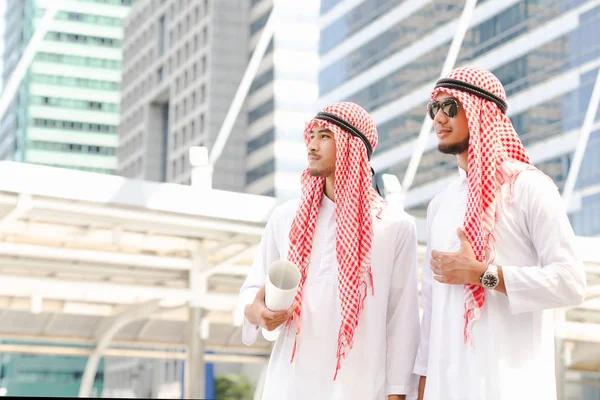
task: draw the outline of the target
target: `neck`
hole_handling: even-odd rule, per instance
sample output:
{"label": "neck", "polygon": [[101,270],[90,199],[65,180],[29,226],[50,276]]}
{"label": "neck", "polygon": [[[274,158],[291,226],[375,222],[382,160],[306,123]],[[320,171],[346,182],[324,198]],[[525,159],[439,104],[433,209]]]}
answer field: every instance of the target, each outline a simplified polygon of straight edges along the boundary
{"label": "neck", "polygon": [[324,192],[327,197],[332,201],[335,202],[335,189],[334,191],[335,183],[335,178],[333,174],[331,174],[325,178],[325,187]]}
{"label": "neck", "polygon": [[468,152],[463,152],[465,153],[458,154],[457,157],[458,163],[460,168],[461,168],[468,173]]}

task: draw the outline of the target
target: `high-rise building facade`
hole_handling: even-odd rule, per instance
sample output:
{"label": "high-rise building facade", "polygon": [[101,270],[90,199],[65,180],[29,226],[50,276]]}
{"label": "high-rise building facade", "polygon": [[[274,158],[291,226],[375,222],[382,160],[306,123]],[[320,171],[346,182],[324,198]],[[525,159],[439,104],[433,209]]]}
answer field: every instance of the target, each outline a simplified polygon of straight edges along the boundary
{"label": "high-rise building facade", "polygon": [[[191,172],[188,149],[192,146],[204,146],[211,150],[248,63],[248,11],[250,4],[245,0],[137,0],[125,28],[121,118],[118,130],[120,140],[118,173],[127,177],[186,184],[190,184]],[[212,187],[243,192],[245,185],[245,143],[246,113],[242,110],[233,128],[222,155],[215,167]]]}
{"label": "high-rise building facade", "polygon": [[250,48],[254,49],[275,3],[276,7],[275,32],[249,92],[246,105],[248,113],[246,182],[248,192],[273,196],[283,199],[300,196],[300,173],[306,166],[306,153],[302,135],[305,123],[313,117],[317,110],[318,84],[318,53],[319,31],[318,22],[319,0],[288,1],[284,0],[252,0],[250,12]]}
{"label": "high-rise building facade", "polygon": [[[500,78],[507,91],[509,108],[508,114],[535,164],[554,179],[561,190],[567,175],[578,133],[583,121],[600,62],[599,30],[600,6],[594,1],[559,0],[546,2],[527,0],[479,0],[455,65],[472,65],[489,69]],[[321,8],[320,73],[320,103],[343,100],[357,102],[372,113],[378,126],[380,140],[375,156],[375,164],[383,166],[377,173],[392,173],[402,180],[423,121],[429,93],[440,73],[465,2],[461,0],[424,1],[418,0],[323,0]],[[439,154],[433,136],[427,146],[405,204],[408,211],[422,217],[430,200],[455,175],[457,165],[454,157]],[[595,123],[578,180],[577,190],[600,184],[600,170],[597,156],[600,152],[600,133]],[[599,196],[593,194],[582,197],[582,207],[570,215],[577,234],[600,235],[600,224],[591,215],[598,215],[600,204]]]}
{"label": "high-rise building facade", "polygon": [[[471,65],[485,68],[497,75],[504,85],[508,96],[508,114],[535,165],[551,177],[562,191],[566,180],[600,65],[600,3],[589,0],[478,0],[455,66]],[[336,101],[352,101],[360,104],[373,114],[379,133],[379,143],[373,158],[378,174],[393,173],[402,182],[424,120],[429,93],[438,79],[465,4],[464,0],[322,0],[320,21],[320,104]],[[600,113],[597,113],[578,177],[569,214],[575,233],[584,236],[600,236]],[[430,200],[456,176],[457,166],[455,157],[438,153],[436,137],[431,134],[412,185],[405,198],[405,209],[412,214],[423,219]],[[597,399],[599,374],[570,368],[561,379],[566,399]],[[598,352],[598,346],[578,342],[573,356],[574,364],[583,365],[586,357],[593,368],[600,368],[591,355]],[[567,320],[600,323],[600,313],[591,309],[567,312]]]}
{"label": "high-rise building facade", "polygon": [[[0,159],[5,159],[112,174],[117,166],[116,150],[118,145],[116,130],[119,120],[121,66],[122,22],[130,11],[131,0],[65,0],[52,23],[5,116],[0,124]],[[3,68],[2,80],[5,85],[16,66],[46,8],[53,0],[7,0],[5,14]]]}

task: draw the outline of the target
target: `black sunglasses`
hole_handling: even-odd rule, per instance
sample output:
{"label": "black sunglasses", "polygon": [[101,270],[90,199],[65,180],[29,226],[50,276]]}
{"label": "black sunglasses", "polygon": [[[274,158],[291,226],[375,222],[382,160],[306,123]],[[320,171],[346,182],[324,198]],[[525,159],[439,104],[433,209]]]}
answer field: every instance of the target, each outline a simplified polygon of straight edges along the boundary
{"label": "black sunglasses", "polygon": [[450,118],[456,117],[458,110],[459,105],[456,99],[449,98],[442,102],[436,101],[430,101],[427,107],[428,113],[431,119],[433,120],[437,114],[440,109]]}

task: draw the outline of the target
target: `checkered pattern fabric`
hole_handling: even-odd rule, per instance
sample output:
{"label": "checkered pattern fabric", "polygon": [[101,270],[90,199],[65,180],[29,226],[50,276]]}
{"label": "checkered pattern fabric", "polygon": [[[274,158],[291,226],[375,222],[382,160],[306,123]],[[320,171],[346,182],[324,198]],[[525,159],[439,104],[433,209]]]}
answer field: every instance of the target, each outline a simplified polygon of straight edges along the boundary
{"label": "checkered pattern fabric", "polygon": [[[495,257],[495,246],[494,227],[501,205],[497,200],[499,189],[504,184],[512,184],[517,175],[531,163],[519,138],[515,131],[509,118],[505,116],[496,104],[464,91],[437,87],[431,94],[431,99],[435,98],[439,92],[444,92],[458,99],[466,112],[470,137],[468,152],[468,196],[466,212],[464,218],[464,228],[478,261],[492,263]],[[448,78],[459,80],[482,88],[506,101],[506,96],[503,86],[496,76],[487,70],[466,67],[455,69],[449,74]],[[464,343],[471,343],[472,323],[479,318],[484,303],[485,291],[482,286],[464,285],[465,308]],[[505,162],[513,160],[519,162]]]}
{"label": "checkered pattern fabric", "polygon": [[[323,120],[313,119],[305,126],[304,137],[307,147],[310,141],[310,133],[315,125],[323,126],[332,131],[336,146],[335,185],[336,254],[339,266],[338,287],[341,306],[341,325],[339,329],[335,380],[340,367],[340,360],[346,356],[352,347],[354,332],[367,295],[369,286],[374,290],[370,261],[370,254],[373,234],[372,221],[372,209],[378,209],[380,214],[386,202],[372,189],[372,177],[365,146],[361,139],[352,136],[346,131],[333,124]],[[288,259],[300,268],[301,279],[296,298],[297,305],[292,317],[296,324],[296,337],[292,358],[292,362],[298,345],[303,287],[306,278],[315,227],[321,200],[324,193],[325,178],[311,176],[307,167],[302,176],[302,198],[290,232],[290,247]],[[375,149],[378,140],[376,127],[370,115],[361,107],[352,103],[338,103],[326,107],[323,111],[339,116],[361,130]]]}

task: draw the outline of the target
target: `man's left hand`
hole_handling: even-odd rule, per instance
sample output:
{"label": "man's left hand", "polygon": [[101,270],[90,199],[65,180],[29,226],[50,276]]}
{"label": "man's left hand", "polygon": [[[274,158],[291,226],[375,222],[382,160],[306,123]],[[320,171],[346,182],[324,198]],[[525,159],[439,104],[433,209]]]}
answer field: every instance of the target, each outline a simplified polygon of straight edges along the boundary
{"label": "man's left hand", "polygon": [[480,285],[480,277],[487,270],[487,265],[477,260],[471,245],[462,229],[458,228],[457,233],[460,243],[460,249],[456,252],[444,252],[432,250],[430,264],[434,275],[434,279],[441,283],[461,285],[467,284]]}
{"label": "man's left hand", "polygon": [[404,400],[406,399],[406,395],[388,395],[388,400]]}

